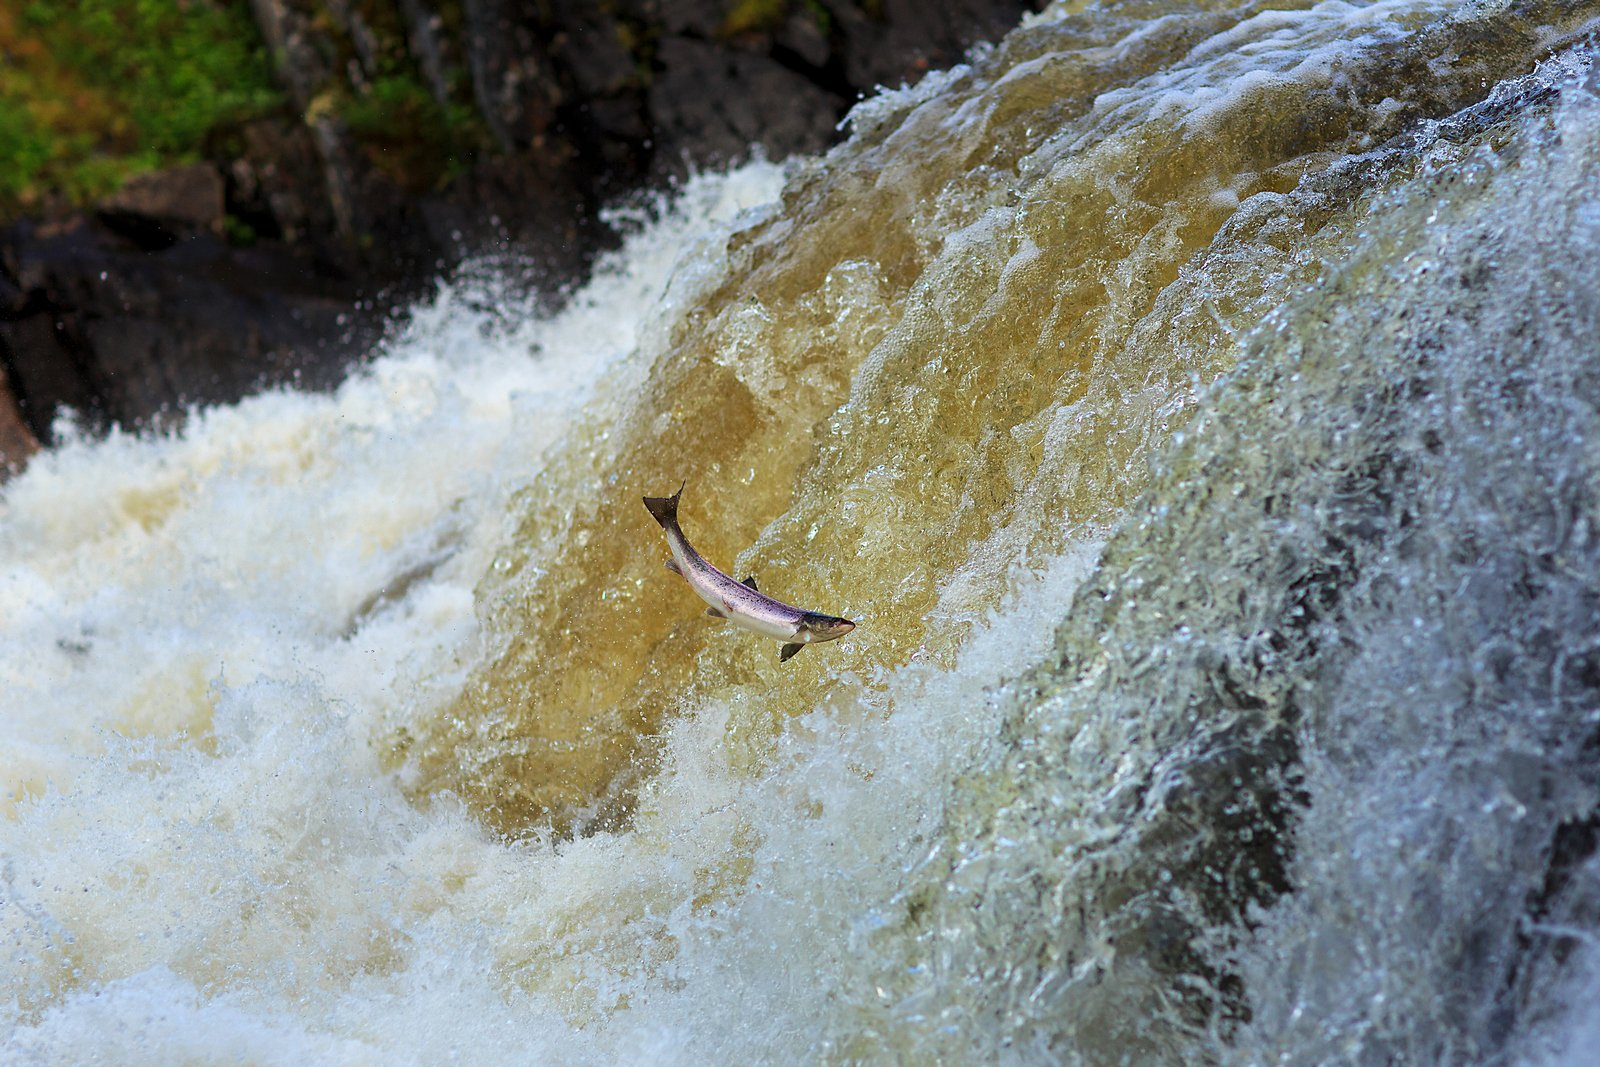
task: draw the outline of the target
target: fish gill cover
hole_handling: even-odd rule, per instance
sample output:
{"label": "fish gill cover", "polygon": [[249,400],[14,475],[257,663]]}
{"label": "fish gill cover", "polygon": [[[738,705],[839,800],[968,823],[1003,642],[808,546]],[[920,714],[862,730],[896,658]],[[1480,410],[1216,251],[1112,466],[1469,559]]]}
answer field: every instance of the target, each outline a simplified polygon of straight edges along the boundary
{"label": "fish gill cover", "polygon": [[[1580,1008],[1595,992],[1598,614],[1596,463],[1600,117],[1591,57],[1595,5],[1396,3],[1117,5],[1048,11],[960,68],[858,107],[850,141],[819,160],[696,180],[558,317],[480,312],[484,294],[449,288],[373,368],[329,398],[276,394],[199,415],[182,435],[70,442],[4,490],[4,894],[11,1055],[40,1062],[106,1060],[712,1062],[1583,1062],[1596,1037]],[[851,637],[780,666],[770,646],[707,621],[669,575],[639,498],[687,480],[685,516],[706,556],[796,602],[826,604],[863,623]]]}

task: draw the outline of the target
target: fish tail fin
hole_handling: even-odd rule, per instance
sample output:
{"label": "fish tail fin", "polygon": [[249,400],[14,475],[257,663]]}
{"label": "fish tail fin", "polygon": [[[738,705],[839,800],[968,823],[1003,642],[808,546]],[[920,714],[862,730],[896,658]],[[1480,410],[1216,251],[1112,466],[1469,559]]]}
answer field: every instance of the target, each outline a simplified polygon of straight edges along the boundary
{"label": "fish tail fin", "polygon": [[665,529],[671,529],[677,525],[677,508],[684,486],[680,484],[680,489],[670,497],[643,497],[643,503],[654,519]]}

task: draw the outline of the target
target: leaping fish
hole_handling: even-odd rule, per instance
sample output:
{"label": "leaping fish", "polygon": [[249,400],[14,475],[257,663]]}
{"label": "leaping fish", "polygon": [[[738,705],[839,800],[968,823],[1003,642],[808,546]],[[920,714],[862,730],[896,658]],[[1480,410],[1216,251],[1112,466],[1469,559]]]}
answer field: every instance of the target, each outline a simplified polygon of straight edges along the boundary
{"label": "leaping fish", "polygon": [[678,524],[677,509],[682,490],[664,498],[643,497],[644,505],[665,531],[672,556],[665,564],[668,569],[682,576],[696,593],[710,605],[707,614],[721,618],[762,635],[785,642],[780,653],[780,662],[786,661],[809,644],[838,639],[854,629],[855,624],[843,618],[799,609],[761,593],[753,576],[737,581],[705,560],[688,541]]}

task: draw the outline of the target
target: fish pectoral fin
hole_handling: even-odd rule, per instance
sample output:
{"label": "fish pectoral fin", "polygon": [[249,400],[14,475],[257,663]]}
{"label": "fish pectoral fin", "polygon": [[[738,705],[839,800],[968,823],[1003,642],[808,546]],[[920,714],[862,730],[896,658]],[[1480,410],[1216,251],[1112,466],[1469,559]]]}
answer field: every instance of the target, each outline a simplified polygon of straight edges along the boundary
{"label": "fish pectoral fin", "polygon": [[806,647],[804,643],[791,643],[783,645],[780,653],[780,663],[785,662]]}
{"label": "fish pectoral fin", "polygon": [[726,614],[715,607],[707,608],[706,615],[718,618],[724,619],[728,618]]}
{"label": "fish pectoral fin", "polygon": [[663,563],[666,569],[676,574],[682,576],[682,572],[675,559],[670,558]]}
{"label": "fish pectoral fin", "polygon": [[756,581],[756,579],[753,575],[745,578],[741,584],[745,585],[752,590],[759,592],[759,588]]}

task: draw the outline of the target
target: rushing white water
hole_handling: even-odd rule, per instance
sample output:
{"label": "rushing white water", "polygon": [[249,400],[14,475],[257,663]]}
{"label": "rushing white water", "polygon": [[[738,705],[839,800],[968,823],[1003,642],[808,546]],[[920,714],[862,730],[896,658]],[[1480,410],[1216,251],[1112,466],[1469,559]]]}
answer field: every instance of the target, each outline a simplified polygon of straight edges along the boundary
{"label": "rushing white water", "polygon": [[[14,942],[6,977],[15,1051],[59,1062],[303,1061],[352,1055],[437,1062],[452,1044],[482,1051],[484,1017],[463,1011],[451,1027],[426,1003],[476,997],[506,1020],[521,1017],[501,1000],[479,915],[440,924],[452,886],[475,877],[491,884],[515,867],[532,877],[548,858],[491,845],[471,821],[444,805],[422,817],[379,768],[373,744],[390,718],[419,715],[450,690],[476,651],[472,591],[501,535],[503,503],[600,385],[624,393],[639,376],[629,357],[717,265],[700,244],[778,191],[777,168],[755,164],[726,179],[699,179],[552,321],[508,310],[490,287],[447,287],[380,359],[328,397],[275,392],[231,408],[197,412],[175,436],[70,441],[38,459],[5,494],[0,758],[7,788],[2,907]],[[372,1042],[333,1036],[289,1005],[319,994],[330,1024],[357,984],[398,968],[399,985],[366,991],[392,1008],[353,1027]],[[445,948],[436,977],[402,966],[403,953],[435,940]],[[553,1028],[521,1020],[505,1057],[553,1040]]]}
{"label": "rushing white water", "polygon": [[[777,757],[787,770],[750,783],[721,765],[725,708],[707,705],[673,724],[665,769],[634,832],[555,845],[496,842],[452,804],[417,812],[374,758],[373,739],[391,717],[423,714],[476,651],[471,588],[501,532],[495,520],[505,497],[599,381],[627,390],[638,373],[625,364],[650,318],[695,280],[676,256],[686,238],[775,193],[776,169],[753,165],[722,179],[701,179],[558,319],[494,333],[479,310],[484,294],[448,290],[375,365],[329,397],[277,393],[197,416],[176,436],[71,442],[39,460],[6,496],[6,766],[11,816],[3,830],[13,1056],[41,1062],[528,1062],[661,1062],[709,1036],[697,1021],[755,1013],[777,1032],[752,1026],[735,1043],[751,1056],[782,1032],[806,1044],[793,1019],[826,1016],[843,983],[869,980],[851,945],[872,917],[837,910],[840,900],[887,894],[936,832],[940,797],[993,725],[992,715],[946,716],[949,707],[993,708],[992,687],[1042,654],[1055,616],[1093,555],[1077,549],[1040,577],[1024,576],[994,627],[973,641],[956,672],[910,666],[870,705],[823,709],[801,720]],[[729,838],[759,827],[765,843],[750,875],[770,891],[707,919],[689,905]],[[554,948],[559,988],[523,994],[505,976]],[[676,957],[649,975],[628,975],[630,952],[673,935],[683,939]],[[833,961],[832,983],[772,963],[774,958]],[[791,825],[791,812],[825,803],[825,816]],[[316,537],[295,526],[316,515]],[[563,960],[580,945],[596,958]]]}
{"label": "rushing white water", "polygon": [[[369,366],[327,397],[278,392],[193,416],[172,435],[68,438],[0,495],[0,918],[6,1063],[1591,1063],[1600,1053],[1592,1003],[1600,993],[1600,764],[1600,288],[1600,112],[1582,8],[1383,2],[1225,8],[1128,4],[1034,19],[970,65],[860,108],[852,141],[823,159],[693,180],[556,316],[508,305],[490,282],[448,285]],[[750,569],[865,614],[858,632],[779,667],[772,644],[715,629],[671,581],[637,498],[679,469],[700,489],[692,532]],[[571,758],[571,779],[544,793],[527,776]]]}

